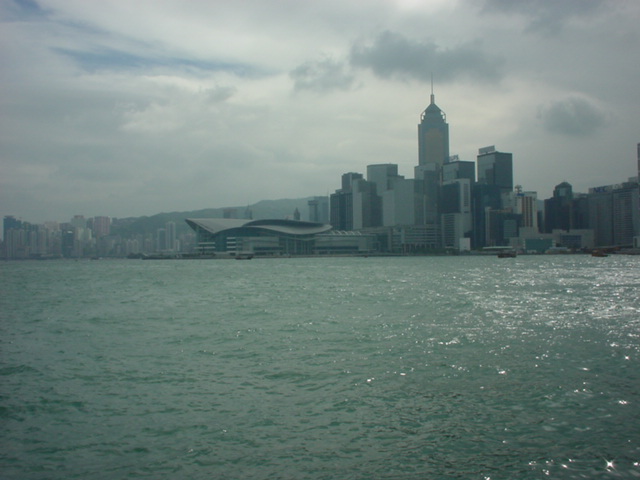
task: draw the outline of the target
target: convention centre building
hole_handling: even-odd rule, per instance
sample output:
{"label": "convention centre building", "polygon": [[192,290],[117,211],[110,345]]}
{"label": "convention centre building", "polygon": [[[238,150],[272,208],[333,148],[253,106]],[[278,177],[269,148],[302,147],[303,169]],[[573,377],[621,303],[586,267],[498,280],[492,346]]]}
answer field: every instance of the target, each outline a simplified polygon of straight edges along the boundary
{"label": "convention centre building", "polygon": [[375,236],[351,232],[334,232],[331,225],[313,222],[281,219],[265,220],[252,220],[217,218],[210,219],[186,219],[186,223],[196,232],[197,252],[202,255],[234,256],[243,255],[268,256],[291,255],[348,254],[367,254],[375,249]]}

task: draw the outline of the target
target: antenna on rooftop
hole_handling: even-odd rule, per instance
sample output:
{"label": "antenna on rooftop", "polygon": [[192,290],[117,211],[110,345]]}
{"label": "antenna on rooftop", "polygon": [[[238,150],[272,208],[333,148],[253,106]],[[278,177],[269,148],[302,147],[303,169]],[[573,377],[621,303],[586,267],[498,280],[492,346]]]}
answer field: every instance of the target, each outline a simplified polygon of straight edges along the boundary
{"label": "antenna on rooftop", "polygon": [[433,85],[433,74],[431,71],[431,93],[430,100],[431,104],[434,104],[434,100]]}

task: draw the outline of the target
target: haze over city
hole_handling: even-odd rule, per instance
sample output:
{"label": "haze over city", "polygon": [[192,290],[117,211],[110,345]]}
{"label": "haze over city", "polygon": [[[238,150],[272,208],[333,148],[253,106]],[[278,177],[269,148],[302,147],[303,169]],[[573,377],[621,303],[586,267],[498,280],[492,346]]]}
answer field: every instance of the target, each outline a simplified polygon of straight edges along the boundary
{"label": "haze over city", "polygon": [[640,135],[637,99],[640,4],[634,1],[567,0],[563,1],[362,1],[128,2],[115,0],[101,3],[66,0],[8,0],[0,4],[0,57],[4,66],[0,71],[0,216],[11,215],[33,222],[68,219],[75,213],[121,217],[253,203],[263,199],[324,195],[338,188],[342,172],[363,171],[368,163],[398,163],[401,174],[410,176],[417,161],[417,123],[429,101],[431,74],[438,106],[448,115],[451,154],[473,161],[479,148],[490,144],[513,154],[514,182],[546,199],[555,185],[567,179],[577,191],[618,182],[636,174],[636,148]]}

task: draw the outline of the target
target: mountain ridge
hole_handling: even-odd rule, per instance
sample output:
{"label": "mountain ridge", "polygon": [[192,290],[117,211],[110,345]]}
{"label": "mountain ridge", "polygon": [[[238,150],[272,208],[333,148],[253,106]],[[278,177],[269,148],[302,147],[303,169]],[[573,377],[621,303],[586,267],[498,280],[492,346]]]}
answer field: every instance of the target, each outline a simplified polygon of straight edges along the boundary
{"label": "mountain ridge", "polygon": [[293,218],[296,208],[300,213],[301,220],[308,219],[308,201],[315,197],[303,197],[305,198],[289,199],[263,200],[247,206],[238,206],[209,208],[187,211],[161,212],[150,216],[130,217],[114,219],[111,229],[111,234],[127,236],[139,234],[143,235],[156,233],[158,229],[164,228],[167,222],[175,222],[177,234],[184,233],[190,230],[185,221],[188,218],[225,218],[225,213],[233,218],[274,219]]}

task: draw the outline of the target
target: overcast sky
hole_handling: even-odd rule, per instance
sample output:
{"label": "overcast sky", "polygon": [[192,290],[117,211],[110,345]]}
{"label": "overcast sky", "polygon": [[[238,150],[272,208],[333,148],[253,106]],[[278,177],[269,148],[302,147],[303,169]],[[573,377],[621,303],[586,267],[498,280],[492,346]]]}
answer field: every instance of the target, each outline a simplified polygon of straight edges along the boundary
{"label": "overcast sky", "polygon": [[546,199],[556,184],[568,180],[577,191],[623,181],[637,174],[636,145],[640,140],[640,1],[634,0],[317,0],[102,0],[0,0],[0,215],[13,215],[34,223],[50,220],[67,221],[72,215],[124,217],[214,207],[245,205],[264,199],[294,198],[328,194],[340,187],[340,174],[351,171],[366,173],[367,164],[397,163],[401,174],[411,179],[417,160],[417,123],[429,102],[430,77],[433,73],[436,103],[446,113],[450,131],[450,151],[464,160],[475,160],[478,148],[490,145],[514,155],[514,182]]}

